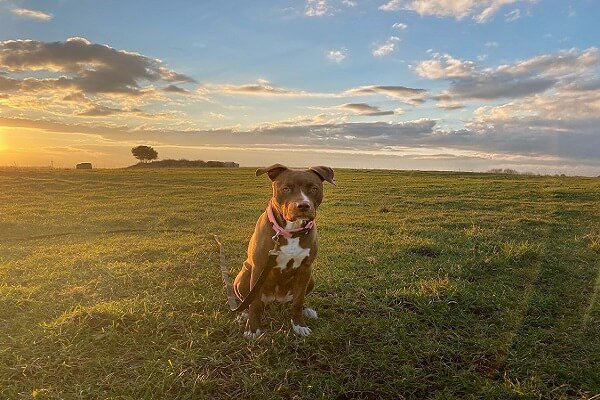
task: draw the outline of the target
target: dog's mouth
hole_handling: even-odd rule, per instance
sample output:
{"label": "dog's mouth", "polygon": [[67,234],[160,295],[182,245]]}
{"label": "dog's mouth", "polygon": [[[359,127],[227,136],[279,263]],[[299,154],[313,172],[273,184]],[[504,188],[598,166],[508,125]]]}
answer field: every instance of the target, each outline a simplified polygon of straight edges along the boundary
{"label": "dog's mouth", "polygon": [[290,213],[289,215],[285,215],[284,217],[287,221],[302,225],[302,226],[309,222],[314,220],[316,216],[314,211],[310,212],[309,210],[309,212],[297,213]]}
{"label": "dog's mouth", "polygon": [[298,224],[304,225],[309,222],[314,220],[316,218],[313,216],[309,216],[311,217],[305,216],[291,216],[288,218],[284,218],[287,220],[285,221],[292,222]]}

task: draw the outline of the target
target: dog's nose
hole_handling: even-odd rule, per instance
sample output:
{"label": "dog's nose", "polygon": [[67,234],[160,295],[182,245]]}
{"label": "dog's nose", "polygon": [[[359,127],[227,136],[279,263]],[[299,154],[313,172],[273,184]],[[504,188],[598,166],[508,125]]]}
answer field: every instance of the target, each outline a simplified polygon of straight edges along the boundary
{"label": "dog's nose", "polygon": [[310,205],[309,202],[305,201],[300,201],[302,202],[297,202],[296,205],[298,209],[298,210],[303,211],[307,211],[310,209]]}

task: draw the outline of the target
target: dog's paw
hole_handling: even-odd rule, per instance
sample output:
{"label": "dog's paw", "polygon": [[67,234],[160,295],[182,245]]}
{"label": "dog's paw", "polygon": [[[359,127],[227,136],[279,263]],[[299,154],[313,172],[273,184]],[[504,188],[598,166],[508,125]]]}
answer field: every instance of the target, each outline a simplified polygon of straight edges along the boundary
{"label": "dog's paw", "polygon": [[236,322],[241,323],[247,323],[245,322],[249,319],[249,315],[247,311],[244,311],[237,315],[237,316],[235,319]]}
{"label": "dog's paw", "polygon": [[293,320],[292,322],[291,320],[292,327],[294,331],[297,335],[305,337],[306,336],[310,335],[312,332],[310,328],[294,324]]}
{"label": "dog's paw", "polygon": [[260,336],[261,332],[260,329],[258,329],[254,332],[253,332],[249,330],[244,332],[243,336],[247,339],[251,340],[255,340],[256,339]]}
{"label": "dog's paw", "polygon": [[304,317],[312,319],[317,319],[318,316],[316,311],[314,309],[305,307],[307,308],[303,308],[303,313]]}

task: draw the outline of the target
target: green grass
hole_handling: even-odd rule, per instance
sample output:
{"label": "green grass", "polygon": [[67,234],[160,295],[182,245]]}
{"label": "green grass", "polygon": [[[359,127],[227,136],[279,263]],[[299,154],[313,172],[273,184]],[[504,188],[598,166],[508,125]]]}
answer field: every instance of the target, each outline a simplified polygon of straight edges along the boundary
{"label": "green grass", "polygon": [[[319,212],[320,253],[314,270],[317,286],[306,302],[319,311],[319,319],[310,323],[314,334],[303,340],[290,333],[288,306],[271,306],[264,318],[265,335],[251,344],[242,338],[242,328],[227,310],[225,292],[219,273],[217,248],[210,235],[218,232],[225,244],[232,277],[240,268],[255,221],[269,198],[270,184],[247,169],[162,170],[0,170],[0,399],[197,399],[201,398],[314,399],[396,398],[419,399],[551,399],[590,398],[600,392],[600,179],[512,176],[482,174],[336,170],[337,187],[326,186],[326,199]],[[98,232],[127,228],[199,230],[199,234],[157,232],[104,234]],[[77,231],[76,235],[19,241],[14,238]]]}

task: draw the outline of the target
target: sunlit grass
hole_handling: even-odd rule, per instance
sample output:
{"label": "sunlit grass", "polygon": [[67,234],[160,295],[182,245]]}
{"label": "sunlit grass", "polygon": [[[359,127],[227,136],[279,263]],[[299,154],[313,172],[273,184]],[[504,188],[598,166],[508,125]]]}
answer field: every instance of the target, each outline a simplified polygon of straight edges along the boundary
{"label": "sunlit grass", "polygon": [[[5,169],[0,171],[0,398],[123,398],[195,399],[200,398],[325,398],[388,398],[433,399],[494,398],[587,399],[600,392],[600,323],[598,235],[600,183],[597,179],[507,176],[478,174],[337,170],[338,187],[328,186],[318,220],[321,247],[315,269],[317,286],[306,302],[319,311],[319,319],[310,323],[314,333],[305,340],[290,334],[288,307],[271,306],[264,319],[265,335],[255,343],[246,342],[228,310],[212,234],[217,232],[225,243],[232,275],[239,270],[250,234],[269,197],[270,183],[255,177],[250,169],[202,170],[94,171]],[[156,232],[107,234],[108,230],[129,228],[197,230],[199,234]],[[76,235],[18,242],[14,238],[76,231]]]}

